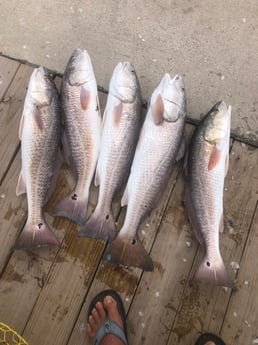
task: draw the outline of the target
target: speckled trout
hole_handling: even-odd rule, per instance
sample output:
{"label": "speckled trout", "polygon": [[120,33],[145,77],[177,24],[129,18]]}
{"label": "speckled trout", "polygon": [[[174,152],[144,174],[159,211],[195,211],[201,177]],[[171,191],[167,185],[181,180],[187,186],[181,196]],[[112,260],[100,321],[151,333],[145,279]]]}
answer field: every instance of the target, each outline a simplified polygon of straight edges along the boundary
{"label": "speckled trout", "polygon": [[83,224],[86,214],[89,194],[89,190],[95,171],[99,150],[101,134],[101,119],[98,96],[97,85],[90,57],[86,50],[76,49],[73,53],[66,67],[63,79],[61,93],[61,98],[64,120],[64,134],[63,146],[76,182],[73,191],[56,205],[54,212],[55,216],[64,216],[80,224]]}
{"label": "speckled trout", "polygon": [[126,183],[129,173],[142,122],[141,109],[141,96],[140,87],[134,66],[129,62],[120,62],[116,67],[111,78],[108,97],[103,120],[103,127],[100,150],[95,177],[95,185],[99,187],[99,193],[98,202],[94,212],[83,228],[79,231],[79,236],[88,236],[108,240],[113,239],[116,234],[115,224],[112,212],[112,201],[115,195],[122,187]]}
{"label": "speckled trout", "polygon": [[160,83],[153,93],[151,97],[150,103],[137,145],[127,185],[122,200],[122,206],[127,204],[127,210],[124,223],[120,231],[115,239],[107,248],[105,255],[105,260],[118,264],[138,267],[148,271],[153,270],[153,264],[152,260],[140,242],[137,234],[140,224],[156,205],[170,177],[174,164],[182,153],[183,134],[186,114],[186,101],[184,85],[181,77],[177,75],[172,79],[169,74],[165,74]]}
{"label": "speckled trout", "polygon": [[26,224],[20,235],[16,241],[13,249],[22,249],[52,245],[59,245],[59,241],[54,233],[46,222],[41,209],[49,196],[49,192],[53,179],[56,180],[54,176],[58,150],[61,142],[61,121],[58,94],[54,82],[47,74],[44,68],[41,67],[34,70],[30,78],[29,84],[25,100],[23,112],[20,124],[19,136],[21,141],[22,167],[16,190],[17,195],[27,193],[28,211],[28,216]]}
{"label": "speckled trout", "polygon": [[219,244],[219,232],[223,230],[223,201],[224,179],[228,171],[231,106],[227,106],[224,102],[220,102],[215,105],[201,121],[193,134],[189,147],[185,162],[186,180],[186,191],[185,200],[189,218],[198,241],[205,246],[206,252],[204,259],[195,273],[194,280],[217,285],[227,286],[233,288],[234,284],[226,270],[220,253]]}

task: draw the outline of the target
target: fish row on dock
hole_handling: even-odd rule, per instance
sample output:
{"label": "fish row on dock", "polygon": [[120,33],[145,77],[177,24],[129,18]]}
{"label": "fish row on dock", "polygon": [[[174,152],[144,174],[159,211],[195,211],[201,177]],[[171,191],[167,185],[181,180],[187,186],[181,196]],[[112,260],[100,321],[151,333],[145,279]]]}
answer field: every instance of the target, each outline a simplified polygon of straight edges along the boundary
{"label": "fish row on dock", "polygon": [[[61,101],[54,83],[44,68],[40,67],[34,70],[31,76],[25,102],[20,128],[22,167],[17,187],[17,195],[27,192],[28,210],[27,222],[12,249],[25,249],[59,244],[59,240],[44,218],[43,207],[54,190],[60,168],[64,159],[68,162],[75,182],[72,192],[54,206],[54,215],[65,217],[81,225],[77,236],[87,236],[108,241],[109,243],[103,258],[113,263],[136,267],[149,271],[153,270],[152,259],[142,245],[138,237],[138,230],[143,221],[157,205],[167,185],[175,164],[185,155],[184,168],[186,179],[185,202],[189,218],[198,241],[206,247],[206,254],[195,275],[196,280],[218,285],[234,287],[233,282],[227,273],[219,249],[219,231],[223,231],[223,188],[228,165],[231,107],[221,101],[212,108],[196,128],[186,153],[184,141],[184,128],[187,112],[184,82],[180,75],[170,76],[167,72],[151,95],[145,120],[142,115],[142,103],[140,86],[134,66],[129,62],[120,62],[115,68],[110,82],[109,91],[103,118],[101,117],[96,80],[90,57],[85,50],[75,49],[64,72],[61,90]],[[124,190],[120,206],[127,206],[125,219],[121,229],[117,231],[112,210],[112,201],[120,189]],[[94,211],[85,222],[90,188],[93,179],[99,190],[98,201]]]}

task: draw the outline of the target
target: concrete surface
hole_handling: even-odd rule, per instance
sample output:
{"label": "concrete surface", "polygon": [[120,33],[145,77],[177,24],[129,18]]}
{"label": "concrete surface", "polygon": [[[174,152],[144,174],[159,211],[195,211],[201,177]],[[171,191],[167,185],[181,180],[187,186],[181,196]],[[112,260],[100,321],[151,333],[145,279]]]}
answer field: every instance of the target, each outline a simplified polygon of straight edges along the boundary
{"label": "concrete surface", "polygon": [[120,60],[131,60],[135,65],[141,82],[143,97],[147,99],[165,72],[179,73],[184,76],[188,98],[188,116],[199,119],[201,115],[207,112],[216,101],[222,99],[233,105],[232,122],[232,130],[240,135],[258,141],[257,107],[258,103],[258,70],[257,66],[258,46],[257,28],[258,22],[258,0],[252,0],[197,0],[160,1],[114,0],[102,1],[72,0],[68,1],[54,0],[34,1],[2,0],[0,10],[0,51],[11,57],[25,59],[30,62],[43,65],[62,73],[74,48],[79,47],[87,49],[92,58],[98,84],[107,88],[113,68]]}

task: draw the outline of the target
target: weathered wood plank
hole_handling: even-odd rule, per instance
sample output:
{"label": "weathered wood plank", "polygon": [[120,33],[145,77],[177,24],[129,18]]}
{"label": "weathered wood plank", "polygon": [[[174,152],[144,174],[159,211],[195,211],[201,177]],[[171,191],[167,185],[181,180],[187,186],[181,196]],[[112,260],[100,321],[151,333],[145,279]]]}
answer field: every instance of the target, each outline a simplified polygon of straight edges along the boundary
{"label": "weathered wood plank", "polygon": [[[220,238],[220,245],[221,251],[224,261],[229,273],[234,274],[231,263],[235,262],[239,263],[244,247],[247,235],[247,230],[250,226],[252,218],[256,206],[257,198],[255,185],[257,186],[257,175],[253,167],[258,165],[258,151],[246,146],[244,147],[238,142],[234,142],[230,157],[229,171],[225,183],[224,204],[224,215],[225,229]],[[231,290],[220,287],[205,286],[200,284],[192,287],[186,284],[182,295],[180,304],[177,308],[176,321],[171,323],[170,328],[172,330],[168,344],[178,344],[182,343],[188,345],[193,344],[193,339],[197,338],[198,333],[208,331],[219,334],[222,326],[223,320],[231,294]],[[192,276],[199,264],[204,254],[203,249],[200,249],[196,258],[192,257],[194,263],[190,275]]]}
{"label": "weathered wood plank", "polygon": [[[126,310],[128,310],[139,282],[142,274],[142,270],[115,266],[108,263],[102,262],[95,276],[95,278],[90,289],[70,339],[68,345],[79,345],[88,344],[88,340],[86,336],[86,318],[88,307],[95,294],[104,289],[110,288],[119,292],[125,303]],[[171,177],[167,188],[156,209],[151,214],[149,218],[144,221],[139,230],[139,236],[148,252],[151,248],[155,239],[156,234],[160,232],[160,223],[166,209],[169,198],[171,194],[174,195],[173,190],[176,183],[180,165],[177,165],[174,170]],[[144,273],[147,274],[152,275],[162,270],[162,268],[154,256],[154,273]],[[119,216],[118,228],[121,228],[125,212],[124,212]],[[192,126],[187,126],[186,136],[189,137],[189,134],[192,129]]]}
{"label": "weathered wood plank", "polygon": [[20,63],[6,58],[2,56],[0,56],[0,102],[1,102],[3,97],[16,73],[20,65]]}
{"label": "weathered wood plank", "polygon": [[15,153],[20,142],[18,136],[19,123],[21,117],[26,90],[27,84],[33,70],[34,69],[26,65],[21,65],[14,77],[11,84],[8,89],[4,99],[0,104],[0,114],[1,112],[0,121],[0,159],[1,163],[0,168],[0,181],[1,181],[9,165],[12,158]]}
{"label": "weathered wood plank", "polygon": [[[255,344],[258,340],[258,270],[257,259],[258,237],[257,233],[258,225],[258,208],[256,208],[256,212],[253,221],[249,236],[248,237],[243,257],[241,259],[239,273],[237,278],[238,280],[238,291],[232,295],[229,306],[227,310],[225,320],[221,332],[223,338],[226,344],[238,345],[247,344]],[[258,195],[258,182],[256,179],[256,184],[252,184],[255,190]]]}

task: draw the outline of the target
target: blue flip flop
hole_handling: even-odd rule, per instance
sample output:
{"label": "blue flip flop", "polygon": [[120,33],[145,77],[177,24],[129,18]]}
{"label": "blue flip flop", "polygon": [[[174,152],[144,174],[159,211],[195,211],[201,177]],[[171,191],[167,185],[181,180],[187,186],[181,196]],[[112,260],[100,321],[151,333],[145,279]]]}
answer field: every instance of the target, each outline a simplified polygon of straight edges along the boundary
{"label": "blue flip flop", "polygon": [[197,340],[195,344],[196,345],[205,345],[208,341],[212,341],[214,344],[219,345],[225,345],[224,341],[221,338],[214,334],[210,333],[203,333]]}
{"label": "blue flip flop", "polygon": [[108,334],[112,334],[116,336],[126,345],[128,345],[127,333],[126,322],[126,315],[122,299],[116,291],[112,290],[104,290],[95,296],[90,304],[88,311],[88,319],[91,314],[94,307],[95,308],[97,302],[102,302],[106,296],[110,296],[116,301],[118,310],[119,313],[123,322],[123,329],[115,322],[111,320],[107,317],[97,332],[93,340],[93,345],[99,345],[104,337]]}

